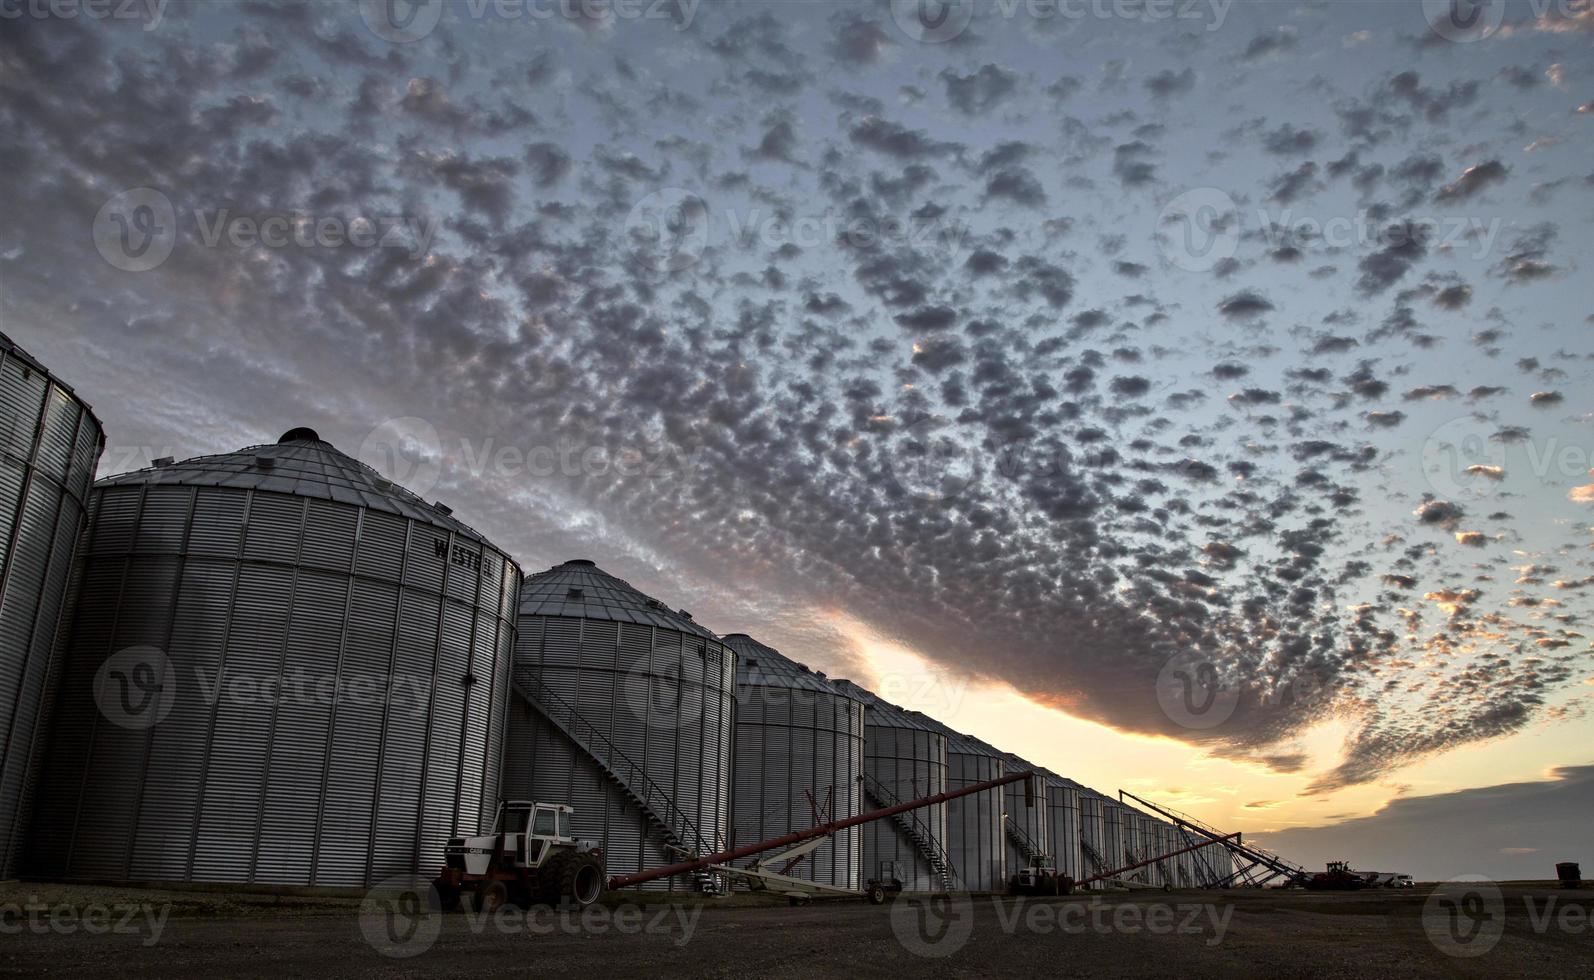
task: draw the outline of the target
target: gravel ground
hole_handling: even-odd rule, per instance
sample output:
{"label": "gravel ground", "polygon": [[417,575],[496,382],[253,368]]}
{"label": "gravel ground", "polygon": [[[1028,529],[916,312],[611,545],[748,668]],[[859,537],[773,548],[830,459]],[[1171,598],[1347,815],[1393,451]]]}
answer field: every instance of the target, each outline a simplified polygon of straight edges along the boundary
{"label": "gravel ground", "polygon": [[1571,977],[1594,976],[1594,891],[1515,885],[1471,896],[1456,890],[1333,894],[1267,891],[1143,893],[1057,899],[972,898],[906,899],[880,908],[852,901],[820,902],[798,908],[741,901],[623,903],[578,915],[508,910],[495,920],[464,913],[442,916],[411,914],[412,905],[339,899],[70,888],[25,884],[0,887],[0,975],[113,973],[117,976],[325,976],[486,975],[530,970],[539,976],[680,975],[713,977],[846,975],[852,977],[1053,975],[1061,973],[1124,977]]}

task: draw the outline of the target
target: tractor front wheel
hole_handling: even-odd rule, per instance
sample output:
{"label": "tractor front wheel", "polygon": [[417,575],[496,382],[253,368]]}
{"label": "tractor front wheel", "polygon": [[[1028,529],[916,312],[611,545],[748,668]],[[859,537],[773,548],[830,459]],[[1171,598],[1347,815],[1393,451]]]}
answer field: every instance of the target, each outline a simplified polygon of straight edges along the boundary
{"label": "tractor front wheel", "polygon": [[561,895],[569,898],[579,907],[585,908],[597,902],[604,890],[604,865],[597,857],[589,853],[572,854],[572,859],[565,862],[560,878]]}
{"label": "tractor front wheel", "polygon": [[458,910],[460,903],[460,890],[443,878],[438,878],[433,881],[428,892],[428,906],[431,911],[452,912]]}

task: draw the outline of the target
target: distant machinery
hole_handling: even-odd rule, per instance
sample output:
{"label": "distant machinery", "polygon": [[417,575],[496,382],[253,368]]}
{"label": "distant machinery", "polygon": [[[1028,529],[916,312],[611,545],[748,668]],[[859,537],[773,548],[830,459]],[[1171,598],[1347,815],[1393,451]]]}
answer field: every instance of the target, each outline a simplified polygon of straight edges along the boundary
{"label": "distant machinery", "polygon": [[[935,795],[956,788],[948,783],[947,735],[924,716],[897,707],[847,680],[838,680],[833,683],[865,705],[865,762],[862,782],[865,808],[890,807],[905,801]],[[947,850],[947,803],[942,803],[863,825],[863,879],[899,878],[910,891],[944,891],[962,888],[961,874]]]}
{"label": "distant machinery", "polygon": [[46,750],[49,715],[59,658],[58,631],[70,614],[68,593],[94,471],[105,440],[101,425],[87,405],[4,334],[0,334],[0,881],[15,877],[18,871],[31,804]]}
{"label": "distant machinery", "polygon": [[[728,834],[736,655],[710,631],[584,559],[574,559],[527,578],[520,599],[504,776],[505,794],[513,798],[551,800],[574,805],[577,836],[601,841],[610,875],[621,876],[723,849]],[[685,884],[672,878],[649,882],[649,888],[680,889]],[[704,871],[694,880],[697,888],[714,889],[717,883]]]}
{"label": "distant machinery", "polygon": [[443,840],[493,819],[519,570],[512,560],[440,505],[428,503],[300,427],[267,444],[102,479],[93,489],[77,607],[64,659],[58,713],[30,851],[34,873],[66,879],[171,880],[359,886],[441,862]]}
{"label": "distant machinery", "polygon": [[[746,634],[726,634],[721,640],[736,656],[737,690],[731,847],[807,829],[820,823],[846,819],[864,812],[863,773],[865,762],[864,706],[857,696]],[[863,837],[867,824],[840,831],[782,873],[853,890],[862,888]]]}

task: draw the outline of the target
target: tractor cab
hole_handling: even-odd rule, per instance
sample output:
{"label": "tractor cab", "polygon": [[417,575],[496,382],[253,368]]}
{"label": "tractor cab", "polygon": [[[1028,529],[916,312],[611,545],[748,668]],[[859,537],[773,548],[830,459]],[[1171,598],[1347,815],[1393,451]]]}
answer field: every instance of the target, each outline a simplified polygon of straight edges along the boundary
{"label": "tractor cab", "polygon": [[574,843],[572,824],[574,811],[570,805],[522,801],[503,801],[501,805],[492,833],[504,836],[505,850],[516,862],[531,866],[538,865],[548,850],[559,845],[569,845]]}

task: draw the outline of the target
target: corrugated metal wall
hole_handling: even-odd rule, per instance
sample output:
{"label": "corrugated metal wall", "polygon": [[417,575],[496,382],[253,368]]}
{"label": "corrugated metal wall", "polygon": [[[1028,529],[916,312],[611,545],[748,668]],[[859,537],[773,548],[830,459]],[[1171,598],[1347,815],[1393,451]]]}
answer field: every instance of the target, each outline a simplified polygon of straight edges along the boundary
{"label": "corrugated metal wall", "polygon": [[[706,838],[709,846],[723,845],[728,835],[734,692],[734,657],[719,641],[658,626],[565,616],[521,615],[514,668],[537,677],[643,769]],[[507,797],[570,803],[575,809],[574,826],[579,836],[602,842],[610,875],[621,875],[679,860],[680,855],[669,852],[648,818],[605,777],[598,763],[531,707],[521,702],[510,711],[504,790]],[[645,889],[686,890],[690,883],[678,877],[647,883]]]}
{"label": "corrugated metal wall", "polygon": [[91,410],[0,334],[0,739],[0,881],[17,876],[33,796],[43,761],[58,650],[58,629],[69,613],[68,595],[77,543],[85,520],[87,496],[104,439],[101,427]]}
{"label": "corrugated metal wall", "polygon": [[1080,797],[1078,788],[1047,778],[1045,782],[1048,799],[1049,840],[1058,873],[1077,880],[1087,876],[1082,870],[1080,843],[1082,830]]}
{"label": "corrugated metal wall", "polygon": [[[1005,808],[1004,819],[1020,831],[1040,853],[1055,859],[1051,842],[1049,807],[1051,795],[1047,792],[1045,777],[1039,776],[1034,780],[1025,780],[1002,787],[1001,796]],[[1010,878],[1030,863],[1017,843],[1004,827],[1003,839],[1005,844],[1004,869],[1006,876]],[[1033,770],[1033,766],[1013,758],[1003,759],[1003,773]]]}
{"label": "corrugated metal wall", "polygon": [[[305,885],[357,885],[438,867],[446,838],[491,821],[496,802],[518,568],[492,547],[414,519],[336,501],[259,490],[152,483],[101,487],[94,492],[81,598],[66,661],[66,680],[33,854],[38,872],[68,878],[242,881]],[[95,672],[112,654],[145,646],[177,692],[168,718],[144,730],[113,724],[96,709]],[[303,677],[333,688],[292,689]]]}
{"label": "corrugated metal wall", "polygon": [[[814,826],[816,821],[807,793],[822,807],[829,807],[822,819],[842,819],[863,812],[861,778],[864,761],[864,708],[857,700],[820,691],[762,685],[739,686],[736,723],[734,817],[731,846],[742,846]],[[863,828],[854,826],[833,836],[786,874],[852,889],[861,888]]]}
{"label": "corrugated metal wall", "polygon": [[[1111,861],[1106,842],[1106,829],[1104,824],[1103,799],[1093,794],[1080,793],[1080,860],[1084,878],[1110,870],[1111,865],[1103,868],[1086,855],[1086,844],[1104,861]],[[1101,883],[1094,883],[1090,887],[1096,890],[1104,887]]]}
{"label": "corrugated metal wall", "polygon": [[[949,789],[946,737],[929,729],[869,723],[888,719],[879,709],[867,709],[865,716],[865,768],[872,779],[902,802],[939,794]],[[892,862],[908,891],[936,891],[941,887],[933,869],[894,820],[884,819],[863,824],[863,879],[884,879]],[[912,811],[942,848],[949,850],[947,834],[948,804],[940,804]],[[953,858],[953,873],[961,877],[961,869]]]}
{"label": "corrugated metal wall", "polygon": [[[1002,891],[1008,886],[1005,858],[1007,847],[1002,826],[1003,794],[983,792],[950,800],[947,805],[948,853],[959,874],[963,888],[970,891]],[[953,790],[1000,777],[1005,773],[1001,760],[988,755],[953,751],[948,745],[948,789]]]}

